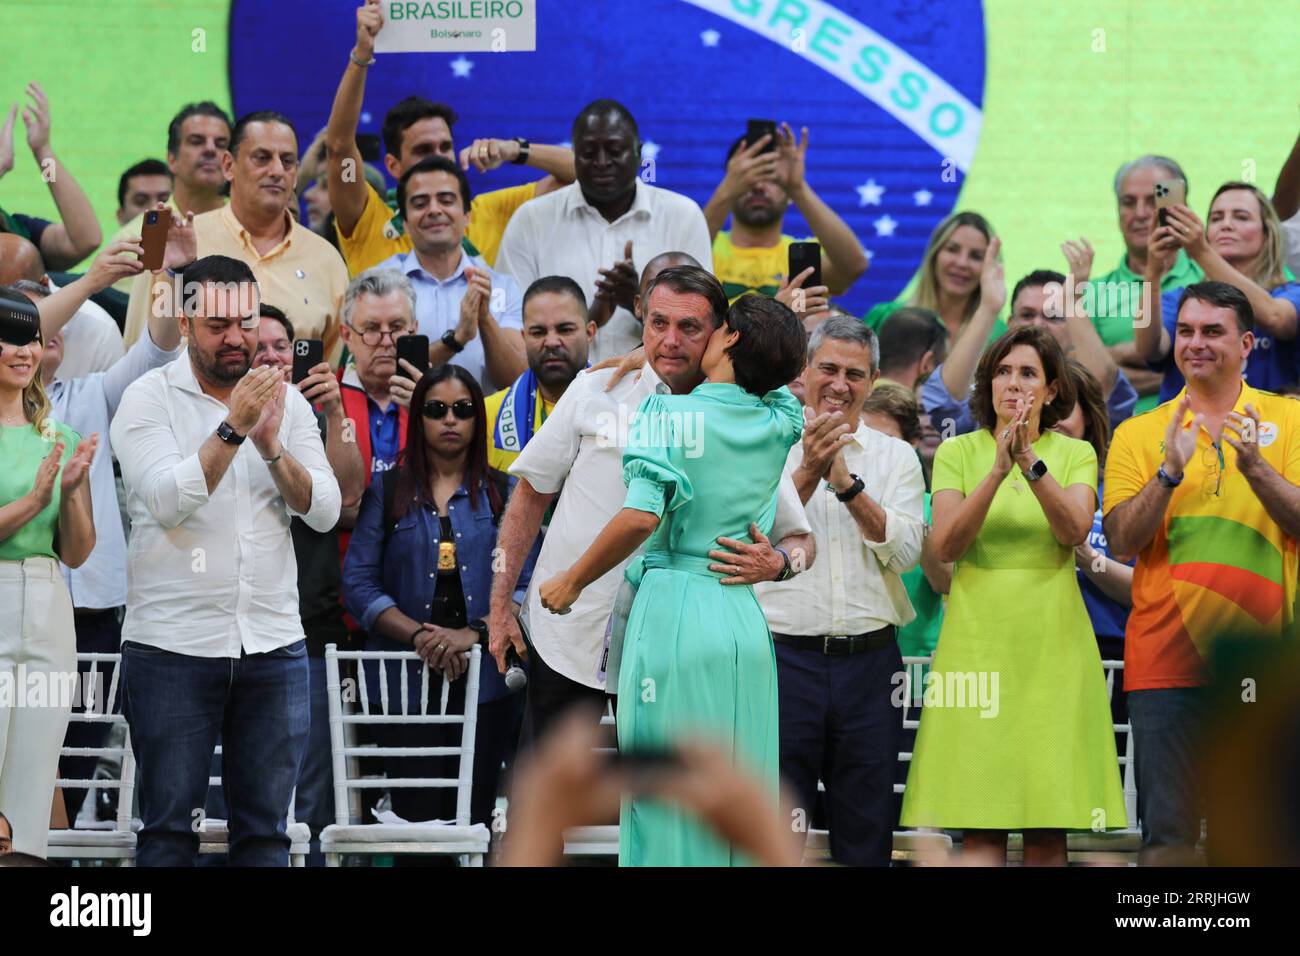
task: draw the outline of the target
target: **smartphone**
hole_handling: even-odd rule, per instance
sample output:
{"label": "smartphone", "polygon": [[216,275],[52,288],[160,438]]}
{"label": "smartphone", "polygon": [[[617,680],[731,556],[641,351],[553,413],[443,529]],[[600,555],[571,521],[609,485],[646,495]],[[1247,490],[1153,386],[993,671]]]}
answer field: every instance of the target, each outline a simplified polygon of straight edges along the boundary
{"label": "smartphone", "polygon": [[791,280],[811,266],[814,270],[811,276],[803,282],[801,288],[806,289],[822,285],[821,268],[821,245],[816,242],[792,242],[789,247],[789,267],[788,276]]}
{"label": "smartphone", "polygon": [[765,135],[770,135],[772,140],[759,152],[766,153],[777,149],[777,136],[775,120],[749,119],[745,140],[747,147],[760,140]]}
{"label": "smartphone", "polygon": [[162,269],[171,216],[171,209],[150,209],[145,212],[141,231],[143,251],[141,261],[145,270],[152,271]]}
{"label": "smartphone", "polygon": [[310,370],[323,361],[323,340],[317,339],[296,339],[293,344],[292,384],[296,385],[303,381],[310,374]]}
{"label": "smartphone", "polygon": [[685,765],[677,751],[666,748],[639,748],[641,749],[616,751],[608,756],[608,768],[626,778],[628,791],[637,794],[654,792],[657,783],[666,776],[682,771]]}
{"label": "smartphone", "polygon": [[397,358],[399,362],[397,372],[405,376],[405,370],[400,366],[400,361],[404,359],[419,370],[422,375],[429,370],[429,340],[426,335],[418,334],[403,335],[396,339]]}
{"label": "smartphone", "polygon": [[1154,189],[1155,205],[1157,209],[1158,222],[1161,227],[1167,225],[1167,207],[1178,204],[1186,205],[1186,182],[1181,179],[1156,181]]}

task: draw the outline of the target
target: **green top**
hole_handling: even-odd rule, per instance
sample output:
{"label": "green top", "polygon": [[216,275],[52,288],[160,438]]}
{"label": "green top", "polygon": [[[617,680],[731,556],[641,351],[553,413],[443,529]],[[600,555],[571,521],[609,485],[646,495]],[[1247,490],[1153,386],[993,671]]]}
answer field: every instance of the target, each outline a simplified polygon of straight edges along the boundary
{"label": "green top", "polygon": [[[1127,267],[1127,251],[1121,258],[1117,268],[1090,281],[1083,295],[1092,297],[1090,312],[1093,323],[1106,347],[1134,341],[1133,315],[1141,301],[1141,284],[1144,278]],[[1180,249],[1173,267],[1161,280],[1161,293],[1201,281],[1204,277],[1203,270]]]}
{"label": "green top", "polygon": [[[915,567],[900,576],[916,614],[915,619],[898,630],[898,641],[900,652],[905,656],[929,656],[933,653],[937,645],[943,619],[943,597],[932,589],[919,562]],[[927,492],[924,497],[924,520],[928,526],[931,522],[931,494]]]}
{"label": "green top", "polygon": [[[910,303],[899,301],[891,301],[878,304],[870,309],[863,319],[864,323],[875,332],[879,332],[880,327],[889,316],[899,309],[908,305]],[[1008,331],[1007,323],[999,317],[995,322],[986,344],[991,343]]]}
{"label": "green top", "polygon": [[[20,499],[31,491],[40,465],[53,447],[32,425],[0,426],[0,460],[6,464],[0,470],[0,507]],[[0,560],[17,561],[40,556],[59,559],[54,549],[54,539],[57,532],[61,492],[60,481],[56,478],[50,502],[39,514],[10,537],[0,541]],[[64,442],[62,465],[66,465],[81,439],[79,435],[66,425],[49,420],[49,428],[57,432]]]}

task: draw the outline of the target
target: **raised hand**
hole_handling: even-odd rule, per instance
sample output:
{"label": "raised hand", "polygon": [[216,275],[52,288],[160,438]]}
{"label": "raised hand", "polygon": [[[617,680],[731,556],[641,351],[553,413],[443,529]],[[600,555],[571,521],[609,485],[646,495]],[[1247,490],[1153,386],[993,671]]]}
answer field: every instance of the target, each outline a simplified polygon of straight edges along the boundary
{"label": "raised hand", "polygon": [[598,269],[599,277],[596,281],[597,296],[602,296],[613,305],[633,312],[639,285],[639,277],[633,262],[633,242],[629,239],[625,244],[623,258],[615,262],[611,267]]}
{"label": "raised hand", "polygon": [[27,141],[30,148],[39,159],[44,151],[49,148],[51,123],[48,100],[39,83],[32,82],[27,85],[26,91],[32,102],[23,110],[22,115],[27,131]]}
{"label": "raised hand", "polygon": [[339,383],[328,362],[322,362],[310,369],[308,374],[296,387],[310,403],[317,406],[324,412],[328,412],[341,405],[341,395]]}
{"label": "raised hand", "polygon": [[[1253,404],[1246,404],[1244,416],[1234,411],[1229,413],[1223,437],[1237,452],[1237,463],[1243,474],[1249,477],[1268,466],[1259,451],[1260,415]],[[1236,439],[1225,433],[1230,430]]]}
{"label": "raised hand", "polygon": [[367,0],[364,6],[360,7],[356,10],[356,20],[357,24],[355,52],[358,58],[364,62],[373,58],[375,38],[384,24],[384,17],[379,0]]}
{"label": "raised hand", "polygon": [[802,437],[803,463],[806,472],[823,478],[827,476],[836,456],[849,440],[857,425],[845,421],[844,414],[839,411],[821,413],[809,419],[807,410],[805,416],[806,421]]}
{"label": "raised hand", "polygon": [[782,122],[778,139],[778,161],[775,171],[775,179],[790,196],[805,183],[806,155],[808,144],[808,127],[802,127],[800,139],[797,143],[789,123]]}
{"label": "raised hand", "polygon": [[515,161],[521,152],[521,147],[517,140],[511,139],[481,138],[473,141],[470,146],[462,148],[459,154],[460,167],[467,171],[472,167],[479,172],[486,172]]}
{"label": "raised hand", "polygon": [[252,369],[235,385],[230,398],[230,412],[226,420],[238,434],[248,435],[261,419],[265,407],[283,383],[281,372],[277,367],[268,365]]}
{"label": "raised hand", "polygon": [[38,512],[48,506],[52,498],[56,478],[59,472],[60,462],[65,446],[62,441],[56,441],[53,449],[43,460],[37,470],[32,489],[29,493],[36,505]]}
{"label": "raised hand", "polygon": [[88,438],[81,440],[63,469],[61,477],[61,496],[66,500],[84,483],[87,477],[97,449],[98,437],[96,432]]}
{"label": "raised hand", "polygon": [[113,241],[97,255],[87,270],[85,277],[95,292],[109,287],[122,279],[141,273],[144,269],[141,259],[144,250],[138,237]]}
{"label": "raised hand", "polygon": [[721,188],[729,204],[745,195],[760,182],[778,180],[777,168],[781,157],[780,149],[767,152],[761,152],[773,139],[768,133],[753,143],[742,146],[729,160]]}
{"label": "raised hand", "polygon": [[1155,291],[1158,295],[1158,282],[1173,265],[1180,247],[1178,238],[1171,226],[1161,226],[1153,230],[1148,240],[1145,279],[1156,283],[1157,287]]}
{"label": "raised hand", "polygon": [[1185,419],[1191,405],[1191,396],[1185,393],[1183,399],[1178,404],[1166,430],[1164,443],[1165,449],[1165,457],[1164,468],[1167,475],[1174,479],[1180,478],[1188,462],[1195,453],[1198,435],[1202,428],[1205,416],[1199,413],[1194,416],[1189,427],[1184,427]]}
{"label": "raised hand", "polygon": [[17,104],[13,104],[4,123],[0,128],[0,178],[13,169],[14,161],[13,129],[18,108]]}
{"label": "raised hand", "polygon": [[483,314],[487,312],[492,290],[491,280],[484,270],[467,267],[464,271],[468,284],[466,291],[461,301],[456,337],[462,344],[466,344],[478,335],[478,326]]}
{"label": "raised hand", "polygon": [[[166,269],[171,269],[194,262],[198,257],[197,240],[193,226],[194,212],[189,210],[183,217],[173,213],[170,220],[162,266],[154,272],[155,275]],[[166,206],[160,202],[157,208],[161,210]]]}
{"label": "raised hand", "polygon": [[981,297],[980,302],[981,308],[986,308],[997,314],[1006,302],[1007,294],[1003,264],[1000,258],[1001,238],[994,236],[988,245],[981,269],[980,280]]}
{"label": "raised hand", "polygon": [[782,283],[774,298],[789,308],[806,323],[829,311],[829,286],[821,285],[804,288],[802,284],[811,277],[815,269],[810,266],[794,277],[787,277]]}
{"label": "raised hand", "polygon": [[1173,235],[1193,259],[1197,259],[1209,250],[1205,235],[1204,225],[1196,214],[1186,205],[1179,204],[1167,208],[1167,223]]}
{"label": "raised hand", "polygon": [[1069,265],[1069,273],[1076,287],[1080,286],[1089,279],[1094,257],[1094,250],[1085,236],[1080,238],[1077,242],[1069,240],[1064,241],[1060,248]]}
{"label": "raised hand", "polygon": [[283,419],[285,396],[287,386],[278,375],[272,387],[270,396],[263,406],[256,424],[248,435],[264,459],[274,459],[282,450],[278,436],[280,426]]}

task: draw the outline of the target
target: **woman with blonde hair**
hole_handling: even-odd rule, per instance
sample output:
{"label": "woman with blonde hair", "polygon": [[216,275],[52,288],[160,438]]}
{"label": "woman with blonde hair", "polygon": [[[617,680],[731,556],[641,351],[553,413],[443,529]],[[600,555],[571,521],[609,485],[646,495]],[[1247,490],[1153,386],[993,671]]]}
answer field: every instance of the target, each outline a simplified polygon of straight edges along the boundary
{"label": "woman with blonde hair", "polygon": [[[1300,348],[1297,344],[1297,317],[1300,312],[1300,284],[1289,277],[1284,264],[1282,226],[1269,198],[1252,184],[1234,181],[1223,184],[1214,194],[1205,225],[1185,204],[1168,207],[1166,223],[1150,235],[1147,277],[1171,264],[1181,246],[1202,269],[1206,280],[1223,281],[1241,290],[1249,300],[1255,319],[1253,349],[1245,368],[1245,381],[1253,387],[1272,392],[1300,378]],[[1181,288],[1164,293],[1153,305],[1150,321],[1135,324],[1135,345],[1139,354],[1165,374],[1159,397],[1162,403],[1175,398],[1185,382],[1172,357]]]}
{"label": "woman with blonde hair", "polygon": [[[948,332],[950,342],[954,342],[981,304],[981,276],[986,256],[996,256],[998,249],[992,227],[982,215],[974,212],[953,213],[936,226],[928,243],[913,293],[909,300],[881,303],[872,308],[863,319],[876,332],[888,316],[905,305],[928,308],[937,314]],[[994,340],[1008,329],[1006,324],[998,319],[989,340]]]}
{"label": "woman with blonde hair", "polygon": [[[14,677],[14,689],[21,694],[39,674],[48,688],[65,687],[66,675],[77,675],[73,606],[58,561],[74,569],[84,562],[96,543],[88,476],[98,436],[83,439],[73,430],[50,418],[50,406],[39,373],[45,346],[38,312],[25,297],[0,290],[0,461],[0,592],[0,673]],[[68,723],[72,700],[49,699],[37,701],[0,699],[0,806],[13,824],[15,850],[44,858],[60,748]]]}

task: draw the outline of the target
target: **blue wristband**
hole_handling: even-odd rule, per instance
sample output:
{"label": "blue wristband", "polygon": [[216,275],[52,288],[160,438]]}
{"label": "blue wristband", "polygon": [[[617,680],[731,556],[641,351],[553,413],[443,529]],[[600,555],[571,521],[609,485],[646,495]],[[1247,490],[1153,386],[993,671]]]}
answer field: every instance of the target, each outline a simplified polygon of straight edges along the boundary
{"label": "blue wristband", "polygon": [[1165,470],[1162,463],[1159,467],[1156,476],[1159,483],[1166,488],[1175,488],[1183,482],[1183,476],[1176,480],[1169,476]]}

